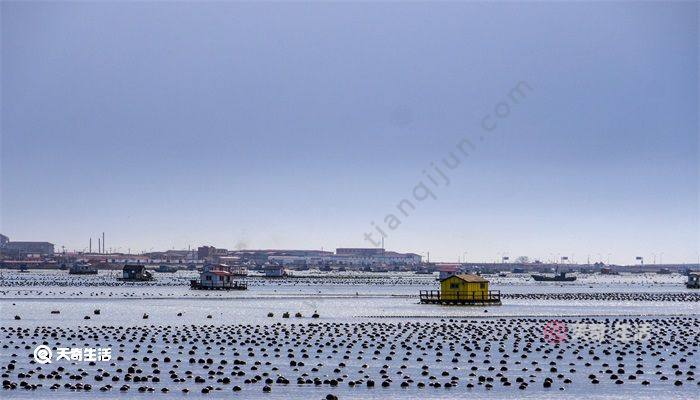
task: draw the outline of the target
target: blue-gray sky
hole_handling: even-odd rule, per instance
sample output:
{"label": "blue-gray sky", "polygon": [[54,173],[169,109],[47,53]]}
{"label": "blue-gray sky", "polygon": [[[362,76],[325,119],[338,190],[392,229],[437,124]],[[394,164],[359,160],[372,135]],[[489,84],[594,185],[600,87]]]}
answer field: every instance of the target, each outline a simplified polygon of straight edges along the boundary
{"label": "blue-gray sky", "polygon": [[[638,254],[650,261],[655,254],[665,262],[696,262],[699,244],[698,83],[698,2],[546,3],[286,3],[46,3],[2,1],[2,186],[0,231],[15,240],[47,240],[70,249],[87,247],[88,238],[105,230],[109,247],[135,250],[177,248],[207,244],[230,248],[326,248],[370,245],[363,237],[376,224],[387,232],[386,248],[430,254],[436,260],[494,260],[502,255],[550,258],[568,254],[578,261],[601,259],[630,264]],[[435,197],[422,201],[390,231],[383,219],[422,182],[428,186],[431,161],[437,165],[466,137],[475,145],[461,165],[447,173],[450,185],[430,188]],[[532,89],[513,103],[510,90],[522,82]]]}

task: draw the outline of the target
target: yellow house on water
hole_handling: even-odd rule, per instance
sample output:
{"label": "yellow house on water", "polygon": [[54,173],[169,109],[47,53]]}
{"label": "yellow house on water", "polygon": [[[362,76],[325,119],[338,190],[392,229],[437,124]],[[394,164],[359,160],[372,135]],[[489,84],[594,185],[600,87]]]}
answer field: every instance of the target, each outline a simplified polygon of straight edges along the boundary
{"label": "yellow house on water", "polygon": [[500,291],[493,291],[489,290],[489,282],[479,275],[465,274],[453,275],[441,279],[440,284],[441,287],[439,291],[420,291],[420,297],[421,303],[456,304],[462,304],[466,305],[471,304],[481,305],[492,304],[501,304],[500,295]]}

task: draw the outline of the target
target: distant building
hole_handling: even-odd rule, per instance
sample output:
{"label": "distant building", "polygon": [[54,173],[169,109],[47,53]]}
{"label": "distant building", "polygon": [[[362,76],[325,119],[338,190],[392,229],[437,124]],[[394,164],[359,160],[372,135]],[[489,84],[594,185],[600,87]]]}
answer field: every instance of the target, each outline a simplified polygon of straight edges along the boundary
{"label": "distant building", "polygon": [[0,234],[0,248],[2,248],[8,241],[9,243],[9,237],[6,236],[2,234]]}
{"label": "distant building", "polygon": [[197,252],[197,257],[200,261],[201,260],[213,257],[216,249],[212,246],[199,246]]}
{"label": "distant building", "polygon": [[269,262],[297,268],[313,266],[325,268],[331,265],[343,267],[369,267],[392,266],[415,266],[420,264],[422,260],[420,255],[413,253],[401,253],[374,248],[338,248],[335,253],[316,250],[243,250],[231,252],[240,258],[241,262],[249,262],[258,265],[263,265]]}
{"label": "distant building", "polygon": [[54,244],[47,242],[30,242],[8,241],[4,243],[1,249],[3,254],[13,257],[24,257],[28,255],[32,255],[49,256],[54,254]]}
{"label": "distant building", "polygon": [[216,248],[212,246],[199,246],[197,252],[197,259],[202,260],[211,260],[215,257],[220,256],[227,256],[229,252],[227,249],[222,249]]}
{"label": "distant building", "polygon": [[151,260],[155,260],[158,262],[176,262],[180,263],[197,260],[198,256],[197,251],[183,250],[169,250],[165,251],[151,252],[143,254]]}
{"label": "distant building", "polygon": [[315,264],[318,262],[315,262],[316,258],[312,257],[296,256],[280,255],[268,256],[268,261],[274,263],[282,265],[295,266],[300,267],[305,266],[309,264]]}
{"label": "distant building", "polygon": [[459,264],[440,264],[438,268],[439,272],[439,280],[443,280],[451,276],[456,275],[459,271]]}
{"label": "distant building", "polygon": [[335,255],[330,261],[334,263],[357,266],[369,266],[381,264],[388,265],[419,265],[422,261],[422,257],[414,253],[401,253],[390,251],[380,248],[338,248]]}
{"label": "distant building", "polygon": [[294,250],[272,249],[261,249],[259,250],[240,250],[232,251],[229,255],[239,257],[240,261],[246,263],[251,263],[260,266],[272,261],[281,262],[286,265],[287,263],[300,265],[303,264],[319,264],[323,262],[325,257],[332,256],[332,252],[317,250]]}
{"label": "distant building", "polygon": [[364,257],[380,256],[384,254],[385,250],[381,248],[336,248],[336,255],[350,255]]}

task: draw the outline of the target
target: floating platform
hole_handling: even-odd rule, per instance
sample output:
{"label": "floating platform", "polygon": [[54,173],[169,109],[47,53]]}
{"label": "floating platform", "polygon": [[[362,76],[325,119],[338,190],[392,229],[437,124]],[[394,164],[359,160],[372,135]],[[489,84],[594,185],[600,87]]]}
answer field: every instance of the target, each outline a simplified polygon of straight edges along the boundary
{"label": "floating platform", "polygon": [[235,281],[230,283],[224,284],[203,284],[197,280],[190,280],[190,288],[197,290],[247,290],[247,282]]}
{"label": "floating platform", "polygon": [[481,291],[477,292],[452,292],[441,294],[441,290],[436,290],[434,291],[420,291],[420,302],[424,304],[460,305],[488,306],[491,305],[501,305],[501,296],[500,291],[491,291],[485,292]]}
{"label": "floating platform", "polygon": [[690,289],[700,289],[700,272],[689,272],[688,274],[688,278],[686,283],[686,287]]}

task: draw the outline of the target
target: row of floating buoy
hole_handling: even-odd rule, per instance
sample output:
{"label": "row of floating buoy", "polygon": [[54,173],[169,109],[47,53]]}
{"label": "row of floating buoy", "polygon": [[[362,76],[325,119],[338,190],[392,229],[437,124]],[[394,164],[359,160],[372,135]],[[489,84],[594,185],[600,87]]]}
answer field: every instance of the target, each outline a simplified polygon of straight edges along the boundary
{"label": "row of floating buoy", "polygon": [[589,292],[587,293],[502,293],[501,297],[507,299],[542,300],[575,301],[638,301],[661,302],[700,302],[700,293],[688,292],[670,292],[666,293],[660,292],[651,293],[645,292],[616,292],[612,293],[608,292]]}
{"label": "row of floating buoy", "polygon": [[[646,341],[616,341],[607,336],[599,340],[567,334],[559,343],[548,342],[543,336],[542,327],[551,320],[544,318],[503,318],[489,320],[447,320],[424,322],[333,322],[214,325],[87,326],[68,328],[52,326],[24,327],[0,326],[0,344],[3,354],[9,355],[1,366],[3,388],[35,390],[46,388],[56,390],[144,392],[195,391],[205,394],[223,391],[257,390],[269,392],[293,383],[303,388],[330,388],[334,393],[375,387],[434,390],[462,387],[472,390],[514,387],[521,390],[565,390],[573,384],[597,385],[603,382],[642,387],[698,385],[695,378],[700,320],[694,317],[648,318],[565,318],[561,323],[604,324],[607,333],[623,325],[648,323],[653,334]],[[38,343],[46,343],[53,347],[108,345],[113,349],[113,361],[93,364],[55,362],[47,365],[38,365],[26,355]]]}
{"label": "row of floating buoy", "polygon": [[[291,313],[287,312],[282,313],[282,318],[290,318]],[[303,318],[303,314],[300,312],[296,312],[294,315],[295,318]],[[318,312],[314,312],[311,317],[315,319],[320,318],[320,316]],[[276,315],[273,312],[269,312],[267,315],[268,318],[272,318]]]}

